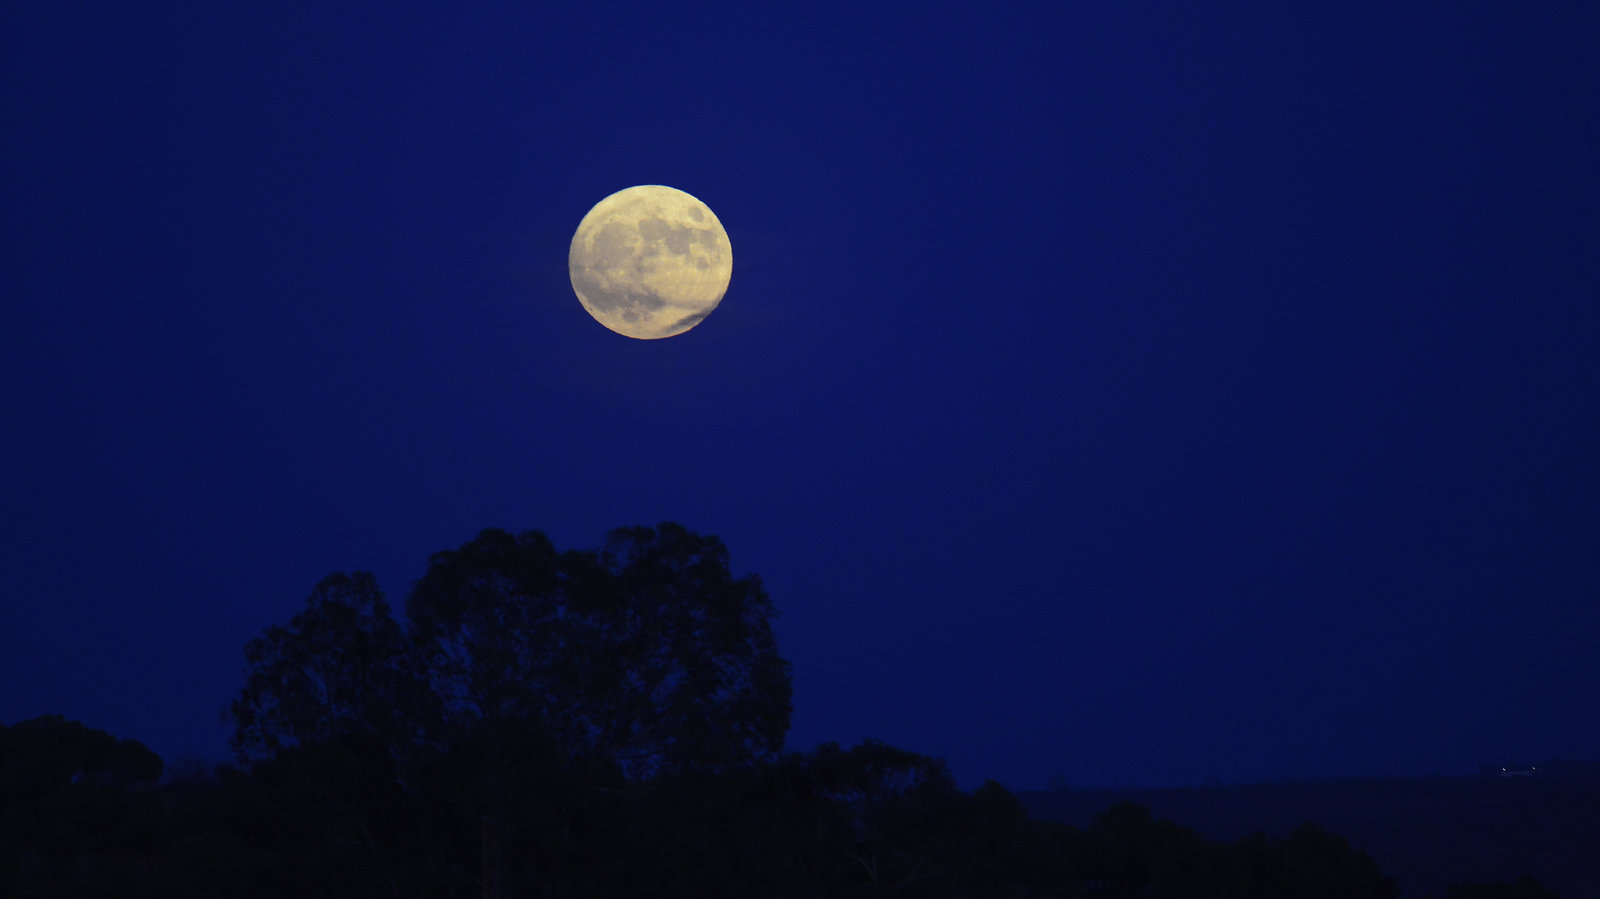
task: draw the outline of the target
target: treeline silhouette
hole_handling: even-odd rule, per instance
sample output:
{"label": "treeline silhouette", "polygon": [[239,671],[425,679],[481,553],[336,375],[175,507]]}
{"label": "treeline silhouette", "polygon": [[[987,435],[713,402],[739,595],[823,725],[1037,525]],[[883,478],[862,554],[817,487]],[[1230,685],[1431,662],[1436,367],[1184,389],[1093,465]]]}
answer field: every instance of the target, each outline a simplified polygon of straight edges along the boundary
{"label": "treeline silhouette", "polygon": [[[1030,818],[1018,798],[996,782],[962,792],[941,760],[877,742],[785,753],[792,685],[770,625],[776,612],[756,577],[733,578],[721,541],[668,524],[615,530],[599,549],[560,552],[541,533],[488,530],[457,550],[434,554],[397,620],[370,574],[333,574],[318,584],[301,612],[247,644],[245,684],[228,710],[237,762],[212,765],[190,760],[169,771],[149,748],[55,715],[0,726],[0,897],[587,897],[1152,897],[1359,899],[1399,894],[1368,854],[1312,824],[1281,835],[1213,841],[1126,801],[1103,809],[1084,828]],[[1452,885],[1447,897],[1551,897],[1538,883]]]}
{"label": "treeline silhouette", "polygon": [[[1117,802],[1134,802],[1150,808],[1153,814],[1182,822],[1209,839],[1230,841],[1256,831],[1283,835],[1307,819],[1341,835],[1370,854],[1385,872],[1399,881],[1406,897],[1420,897],[1458,880],[1493,881],[1531,875],[1567,896],[1600,896],[1600,850],[1600,764],[1552,759],[1532,767],[1486,766],[1480,774],[1373,778],[1287,779],[1254,783],[1150,789],[1091,790],[1065,786],[1017,793],[1032,817],[1084,825],[1097,812]],[[1503,771],[1532,771],[1507,776]]]}

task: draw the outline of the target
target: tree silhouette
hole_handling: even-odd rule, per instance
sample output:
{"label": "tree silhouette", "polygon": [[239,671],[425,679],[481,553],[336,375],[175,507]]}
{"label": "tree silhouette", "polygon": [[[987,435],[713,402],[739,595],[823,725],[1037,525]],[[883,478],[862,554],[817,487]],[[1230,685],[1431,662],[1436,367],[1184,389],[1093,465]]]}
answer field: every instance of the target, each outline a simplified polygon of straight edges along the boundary
{"label": "tree silhouette", "polygon": [[508,720],[536,725],[567,760],[602,766],[621,779],[643,779],[663,771],[723,771],[774,757],[787,731],[791,696],[788,666],[778,654],[770,623],[776,613],[757,579],[730,577],[726,550],[717,538],[696,535],[671,522],[657,527],[614,530],[601,550],[558,553],[543,534],[487,530],[458,550],[435,554],[406,607],[427,680],[444,702],[450,731],[463,722],[497,727]]}
{"label": "tree silhouette", "polygon": [[1280,840],[1270,840],[1258,834],[1238,841],[1235,848],[1248,870],[1248,887],[1243,895],[1250,899],[1289,895],[1303,896],[1309,899],[1391,899],[1400,893],[1395,882],[1384,876],[1368,854],[1351,846],[1344,838],[1326,831],[1314,824],[1305,823]]}
{"label": "tree silhouette", "polygon": [[1158,890],[1172,880],[1171,869],[1182,866],[1176,859],[1187,857],[1198,838],[1194,833],[1167,820],[1155,818],[1147,807],[1123,800],[1095,815],[1084,836],[1082,868],[1086,879],[1097,885],[1098,894],[1110,897],[1134,897]]}
{"label": "tree silhouette", "polygon": [[94,860],[152,847],[160,842],[159,811],[148,791],[164,770],[160,757],[136,740],[119,738],[57,715],[45,715],[0,728],[0,895],[23,895],[20,883],[72,885],[102,875]]}
{"label": "tree silhouette", "polygon": [[8,728],[0,726],[0,804],[34,800],[65,789],[69,784],[90,782],[122,787],[138,782],[153,782],[160,778],[164,767],[161,758],[135,739],[121,739],[58,715],[45,715],[19,722]]}
{"label": "tree silhouette", "polygon": [[393,744],[406,740],[406,730],[426,706],[424,682],[386,600],[371,573],[331,574],[316,585],[304,608],[285,626],[274,625],[246,645],[247,678],[239,697],[230,704],[228,716],[236,725],[231,745],[245,759],[271,758],[287,747],[365,736]]}
{"label": "tree silhouette", "polygon": [[753,853],[762,860],[754,879],[772,896],[825,896],[932,895],[931,884],[953,885],[971,818],[968,797],[958,791],[943,761],[869,739],[847,751],[830,741],[809,752],[791,752],[763,771],[748,788],[742,814]]}
{"label": "tree silhouette", "polygon": [[[390,826],[407,802],[449,802],[443,844],[460,845],[463,828],[476,829],[476,875],[485,896],[503,896],[517,883],[551,882],[571,860],[560,848],[573,827],[635,784],[663,776],[731,773],[774,758],[787,730],[792,700],[788,664],[779,656],[771,623],[776,613],[756,577],[733,578],[722,541],[667,524],[614,530],[598,550],[559,552],[542,533],[487,530],[456,550],[436,553],[406,603],[406,626],[396,622],[370,574],[334,574],[324,580],[287,627],[273,627],[247,647],[247,685],[230,708],[236,749],[247,759],[269,763],[296,783],[315,784],[326,805],[314,815],[334,839],[392,857],[396,840],[413,839]],[[334,776],[353,765],[361,776]]]}

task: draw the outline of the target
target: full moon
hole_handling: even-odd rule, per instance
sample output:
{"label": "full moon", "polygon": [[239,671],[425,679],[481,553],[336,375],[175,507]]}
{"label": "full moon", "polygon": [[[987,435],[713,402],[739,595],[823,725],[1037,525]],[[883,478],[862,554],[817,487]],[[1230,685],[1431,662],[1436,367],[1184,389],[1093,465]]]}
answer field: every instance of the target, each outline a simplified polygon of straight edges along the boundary
{"label": "full moon", "polygon": [[569,255],[569,275],[575,292],[587,312],[608,329],[639,340],[670,337],[690,330],[714,310],[724,296],[731,277],[732,262],[730,241],[719,220],[704,203],[686,192],[657,184],[628,187],[601,200],[582,219],[572,239]]}

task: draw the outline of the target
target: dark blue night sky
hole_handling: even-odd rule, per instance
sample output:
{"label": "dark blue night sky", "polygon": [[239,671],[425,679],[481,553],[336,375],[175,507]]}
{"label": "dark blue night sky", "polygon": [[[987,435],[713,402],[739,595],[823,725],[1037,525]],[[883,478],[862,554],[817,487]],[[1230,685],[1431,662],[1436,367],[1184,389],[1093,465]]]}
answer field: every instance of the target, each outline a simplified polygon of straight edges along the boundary
{"label": "dark blue night sky", "polygon": [[[371,569],[398,605],[433,551],[456,547],[487,526],[545,531],[562,547],[596,546],[611,527],[673,520],[725,540],[737,571],[760,573],[781,614],[777,635],[796,676],[792,747],[874,738],[948,760],[961,785],[1142,784],[1471,771],[1483,764],[1600,754],[1600,15],[1590,3],[1126,4],[729,4],[592,5],[90,4],[16,2],[0,14],[0,151],[5,237],[1,259],[0,722],[55,712],[146,743],[166,757],[227,754],[221,711],[243,684],[245,642],[294,613],[329,571]],[[592,203],[642,182],[683,188],[713,208],[733,242],[734,278],[720,309],[687,335],[639,342],[608,332],[583,312],[567,280],[567,241]]]}

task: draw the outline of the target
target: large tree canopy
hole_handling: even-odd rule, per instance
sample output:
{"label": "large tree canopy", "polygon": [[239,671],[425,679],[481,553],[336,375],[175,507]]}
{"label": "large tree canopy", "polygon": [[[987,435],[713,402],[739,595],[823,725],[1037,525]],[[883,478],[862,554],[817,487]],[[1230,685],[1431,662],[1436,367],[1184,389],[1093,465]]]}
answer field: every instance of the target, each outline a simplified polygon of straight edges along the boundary
{"label": "large tree canopy", "polygon": [[[481,896],[503,897],[512,885],[571,880],[571,831],[615,827],[623,787],[669,775],[712,775],[745,769],[778,755],[792,710],[789,665],[779,656],[771,624],[776,612],[756,577],[732,577],[722,541],[669,524],[615,530],[598,549],[560,552],[543,533],[489,529],[457,549],[435,553],[405,604],[405,622],[396,621],[370,573],[334,574],[323,580],[287,626],[273,626],[247,646],[247,685],[230,708],[236,749],[262,777],[276,778],[275,795],[303,795],[296,832],[319,835],[333,858],[353,851],[374,868],[441,883],[465,868],[480,871]],[[472,862],[450,847],[477,845]]]}
{"label": "large tree canopy", "polygon": [[618,528],[598,549],[560,552],[537,530],[516,535],[492,528],[455,550],[436,553],[406,602],[406,625],[395,621],[371,574],[334,574],[325,579],[287,627],[274,626],[247,647],[248,683],[231,708],[235,747],[245,756],[268,757],[285,747],[345,737],[379,738],[406,752],[516,740],[543,744],[549,757],[632,780],[672,771],[717,772],[774,757],[781,748],[792,710],[789,666],[779,655],[771,623],[776,613],[756,576],[732,577],[722,541],[667,522],[656,527]]}
{"label": "large tree canopy", "polygon": [[419,715],[422,688],[403,634],[374,578],[367,572],[331,574],[316,585],[304,608],[285,626],[273,625],[246,646],[248,668],[245,687],[228,709],[235,726],[232,746],[245,758],[269,757],[288,747],[359,736],[391,738],[405,730],[405,717]]}

